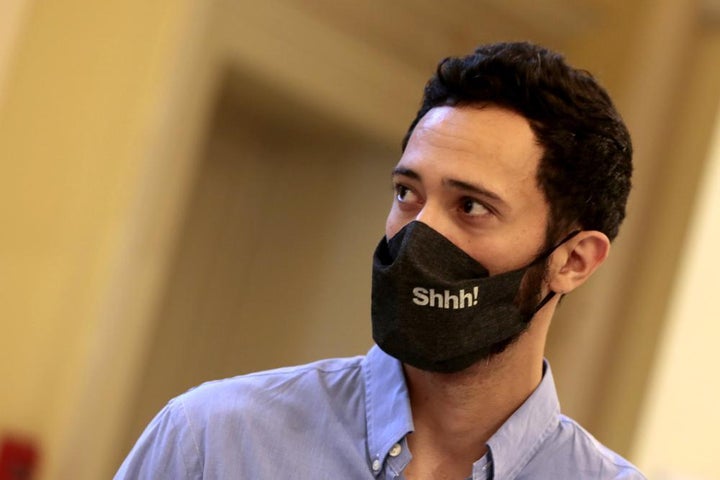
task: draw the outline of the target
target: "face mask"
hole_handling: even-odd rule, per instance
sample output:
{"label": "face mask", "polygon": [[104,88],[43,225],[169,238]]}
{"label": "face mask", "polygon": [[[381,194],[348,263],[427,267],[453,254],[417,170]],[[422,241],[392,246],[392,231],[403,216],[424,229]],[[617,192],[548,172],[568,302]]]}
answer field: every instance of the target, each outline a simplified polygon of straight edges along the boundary
{"label": "face mask", "polygon": [[531,311],[524,314],[515,302],[524,276],[528,269],[544,260],[560,245],[580,231],[573,233],[527,266],[517,270],[490,276],[488,270],[438,232],[421,222],[412,221],[389,240],[383,237],[375,252],[373,262],[372,287],[372,320],[373,338],[381,349],[403,362],[423,370],[441,372],[457,372],[494,353],[498,345],[520,335],[528,326],[533,315],[553,297],[552,291]]}

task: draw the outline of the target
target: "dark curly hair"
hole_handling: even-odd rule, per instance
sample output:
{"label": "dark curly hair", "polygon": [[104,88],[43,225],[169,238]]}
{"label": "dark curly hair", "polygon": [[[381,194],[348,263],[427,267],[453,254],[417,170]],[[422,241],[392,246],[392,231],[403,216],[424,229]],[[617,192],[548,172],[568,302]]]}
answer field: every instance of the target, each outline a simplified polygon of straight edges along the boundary
{"label": "dark curly hair", "polygon": [[526,118],[544,152],[538,168],[537,180],[550,205],[550,217],[547,232],[547,243],[552,243],[572,228],[601,231],[613,241],[625,216],[626,201],[631,187],[632,147],[629,133],[607,93],[587,71],[575,69],[567,64],[562,56],[545,48],[527,42],[490,44],[477,48],[473,54],[462,57],[449,57],[439,63],[436,73],[425,86],[422,104],[402,143],[403,151],[418,121],[431,109],[438,106],[471,106],[494,105],[512,110]]}

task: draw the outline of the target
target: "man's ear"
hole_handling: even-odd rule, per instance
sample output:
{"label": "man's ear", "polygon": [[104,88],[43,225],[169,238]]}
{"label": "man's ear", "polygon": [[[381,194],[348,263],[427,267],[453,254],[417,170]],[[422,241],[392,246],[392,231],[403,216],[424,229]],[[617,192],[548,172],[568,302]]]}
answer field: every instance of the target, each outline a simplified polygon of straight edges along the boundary
{"label": "man's ear", "polygon": [[606,235],[598,231],[581,231],[581,232],[557,248],[550,257],[547,280],[551,290],[557,293],[568,293],[584,283],[605,260],[609,254],[610,242]]}

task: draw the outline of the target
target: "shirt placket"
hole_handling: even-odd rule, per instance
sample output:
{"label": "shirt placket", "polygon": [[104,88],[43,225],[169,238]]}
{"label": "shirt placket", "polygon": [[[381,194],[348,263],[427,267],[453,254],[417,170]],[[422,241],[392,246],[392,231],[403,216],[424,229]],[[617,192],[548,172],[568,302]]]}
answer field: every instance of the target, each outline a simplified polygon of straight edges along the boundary
{"label": "shirt placket", "polygon": [[494,478],[492,460],[489,453],[485,455],[473,465],[472,480],[491,480]]}
{"label": "shirt placket", "polygon": [[404,480],[403,472],[412,458],[408,448],[404,437],[400,442],[394,444],[390,449],[385,457],[384,468],[383,465],[376,465],[383,469],[381,473],[378,477],[384,480]]}

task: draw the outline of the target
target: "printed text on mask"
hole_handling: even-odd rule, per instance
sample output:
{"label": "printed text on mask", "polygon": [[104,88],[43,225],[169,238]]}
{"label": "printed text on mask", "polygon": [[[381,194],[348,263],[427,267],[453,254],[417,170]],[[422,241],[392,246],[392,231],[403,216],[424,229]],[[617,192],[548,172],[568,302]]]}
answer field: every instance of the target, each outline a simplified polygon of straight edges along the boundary
{"label": "printed text on mask", "polygon": [[465,289],[461,289],[455,295],[449,290],[445,290],[438,292],[434,289],[428,289],[421,287],[415,287],[412,292],[413,294],[412,302],[419,306],[426,306],[447,309],[460,309],[476,305],[478,301],[478,287],[474,287],[472,292],[466,292]]}

